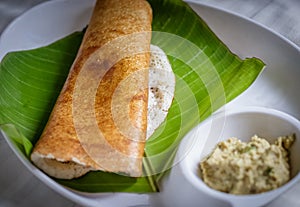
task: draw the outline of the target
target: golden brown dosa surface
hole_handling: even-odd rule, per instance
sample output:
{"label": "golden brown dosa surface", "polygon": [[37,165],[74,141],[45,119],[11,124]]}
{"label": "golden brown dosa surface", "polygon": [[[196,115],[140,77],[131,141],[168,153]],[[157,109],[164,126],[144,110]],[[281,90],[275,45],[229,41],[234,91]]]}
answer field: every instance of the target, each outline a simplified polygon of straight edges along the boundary
{"label": "golden brown dosa surface", "polygon": [[[142,175],[142,159],[146,137],[147,121],[148,81],[149,52],[150,48],[152,12],[150,5],[144,0],[99,0],[96,4],[88,27],[77,55],[64,86],[60,94],[46,126],[39,140],[34,148],[31,158],[36,165],[51,176],[68,179],[80,176],[90,170],[100,170],[125,173],[133,177]],[[97,81],[98,77],[102,77],[94,98],[94,109],[90,110],[84,107],[90,106],[84,102],[95,95],[88,87]],[[98,139],[97,134],[90,128],[92,124],[86,116],[90,111],[94,111],[95,120],[105,140]],[[119,49],[115,42],[112,46],[105,46],[117,38],[136,33],[141,33],[131,38],[120,39],[122,45]],[[80,106],[75,109],[76,118],[74,122],[74,92]],[[122,128],[127,127],[129,122],[133,129],[123,133]],[[128,98],[128,91],[136,90],[134,95]],[[122,54],[137,53],[127,57]],[[120,50],[124,51],[121,55],[115,54]],[[101,62],[99,70],[97,66],[97,61]],[[115,64],[114,63],[119,57],[123,58]],[[81,120],[85,124],[77,125]],[[82,102],[78,100],[82,94]],[[83,69],[84,75],[79,76]],[[106,69],[111,63],[113,66]],[[113,110],[115,105],[118,110]],[[82,118],[77,114],[83,114]],[[78,136],[78,132],[84,136]],[[103,76],[98,74],[103,72]],[[103,52],[102,48],[106,48]]]}

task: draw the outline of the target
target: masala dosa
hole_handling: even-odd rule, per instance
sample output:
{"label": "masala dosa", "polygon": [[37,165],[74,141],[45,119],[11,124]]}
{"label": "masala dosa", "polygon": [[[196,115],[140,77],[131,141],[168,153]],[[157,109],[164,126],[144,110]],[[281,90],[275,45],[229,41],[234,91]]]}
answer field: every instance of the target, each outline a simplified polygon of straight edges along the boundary
{"label": "masala dosa", "polygon": [[70,70],[68,77],[55,105],[44,130],[31,155],[32,162],[47,174],[56,178],[69,179],[79,177],[90,171],[101,170],[136,177],[142,176],[142,162],[145,142],[166,118],[168,110],[173,100],[175,88],[175,77],[166,54],[158,47],[150,44],[151,38],[151,31],[152,11],[150,5],[144,0],[98,0],[96,4],[90,22],[75,60]]}
{"label": "masala dosa", "polygon": [[[91,170],[101,170],[119,173],[123,173],[135,177],[142,175],[142,160],[146,135],[147,122],[148,90],[143,90],[133,97],[129,104],[129,115],[131,120],[124,120],[125,117],[117,117],[121,123],[130,121],[138,129],[139,133],[134,134],[139,137],[125,137],[114,124],[111,109],[112,96],[121,81],[134,72],[144,69],[140,74],[138,80],[130,82],[129,88],[135,88],[134,84],[148,88],[148,74],[146,68],[149,68],[151,32],[152,12],[150,5],[144,0],[98,0],[96,4],[77,56],[73,64],[63,88],[58,98],[44,130],[31,155],[31,160],[40,168],[48,174],[54,177],[68,179],[80,176]],[[132,43],[134,46],[130,49],[129,53],[137,53],[119,61],[108,70],[100,83],[95,100],[95,111],[98,124],[107,142],[112,149],[117,149],[125,158],[113,157],[110,153],[98,155],[102,160],[96,160],[88,154],[82,144],[91,144],[89,143],[82,143],[74,126],[73,107],[73,98],[76,82],[79,74],[89,58],[100,48],[111,41],[121,36],[131,35],[129,34],[140,33],[139,37],[134,38],[126,43],[129,49]],[[138,45],[140,51],[134,51],[135,45]],[[108,146],[97,145],[95,149]],[[81,91],[81,93],[86,95],[87,91]],[[95,69],[90,69],[95,73]],[[123,96],[122,92],[119,96]]]}

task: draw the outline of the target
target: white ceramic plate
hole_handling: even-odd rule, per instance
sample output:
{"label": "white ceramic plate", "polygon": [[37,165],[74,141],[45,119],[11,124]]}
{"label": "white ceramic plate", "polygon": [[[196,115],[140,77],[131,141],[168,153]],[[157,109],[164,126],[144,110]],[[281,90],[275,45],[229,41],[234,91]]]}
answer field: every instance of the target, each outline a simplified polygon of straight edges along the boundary
{"label": "white ceramic plate", "polygon": [[[228,46],[232,51],[242,57],[250,57],[255,56],[260,58],[267,64],[267,68],[254,84],[244,93],[225,107],[227,108],[245,106],[260,106],[269,107],[283,111],[292,115],[300,120],[300,108],[299,83],[300,71],[299,67],[300,63],[300,49],[295,45],[283,37],[252,21],[226,11],[197,3],[189,3],[195,10],[208,24],[213,30]],[[94,0],[60,0],[58,1],[51,1],[42,4],[28,11],[19,17],[9,25],[3,33],[0,39],[0,61],[8,51],[30,49],[46,45],[75,31],[81,30],[88,23],[93,6]],[[81,205],[102,207],[111,206],[119,207],[128,206],[150,206],[151,203],[161,203],[160,200],[164,192],[172,190],[164,188],[163,193],[150,195],[142,194],[130,194],[116,193],[98,194],[94,195],[88,194],[84,195],[75,193],[61,186],[35,168],[30,162],[19,156],[23,163],[31,172],[48,186],[60,194]],[[292,189],[267,206],[272,207],[287,205],[291,207],[299,206],[299,200],[297,196],[300,192],[300,183]],[[167,206],[172,206],[172,203],[165,202]],[[203,200],[203,206],[205,206],[205,200]]]}

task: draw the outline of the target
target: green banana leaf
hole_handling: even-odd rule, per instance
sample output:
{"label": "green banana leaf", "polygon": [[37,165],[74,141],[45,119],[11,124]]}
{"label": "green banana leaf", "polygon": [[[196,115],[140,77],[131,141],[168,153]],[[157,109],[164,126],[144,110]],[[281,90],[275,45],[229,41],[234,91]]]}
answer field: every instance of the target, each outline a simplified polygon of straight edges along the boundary
{"label": "green banana leaf", "polygon": [[[179,0],[148,0],[153,10],[153,30],[152,43],[161,47],[167,54],[176,77],[176,84],[174,100],[171,106],[165,121],[147,141],[145,149],[144,168],[146,176],[137,179],[111,173],[101,172],[91,172],[81,178],[70,180],[55,179],[58,183],[77,190],[87,192],[134,192],[138,193],[155,192],[159,190],[158,185],[159,181],[172,166],[177,147],[185,134],[219,108],[236,97],[248,88],[262,71],[264,63],[256,58],[249,58],[242,60],[231,52],[216,36],[199,16],[185,3]],[[3,59],[0,65],[0,127],[6,136],[28,160],[32,148],[38,139],[46,123],[53,106],[65,80],[83,37],[84,31],[72,34],[47,46],[36,49],[9,53]]]}

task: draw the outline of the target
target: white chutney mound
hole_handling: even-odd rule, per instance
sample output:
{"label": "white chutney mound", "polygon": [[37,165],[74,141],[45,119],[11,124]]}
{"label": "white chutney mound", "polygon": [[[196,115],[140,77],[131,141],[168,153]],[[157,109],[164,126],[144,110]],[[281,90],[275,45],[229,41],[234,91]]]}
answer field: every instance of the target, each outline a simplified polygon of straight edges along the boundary
{"label": "white chutney mound", "polygon": [[175,87],[175,76],[173,72],[172,68],[167,56],[162,49],[155,45],[151,45],[150,48],[151,53],[149,71],[149,88],[148,111],[147,139],[149,138],[165,119],[168,113],[168,111],[172,103],[174,95]]}

